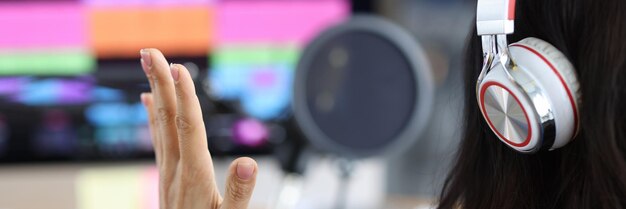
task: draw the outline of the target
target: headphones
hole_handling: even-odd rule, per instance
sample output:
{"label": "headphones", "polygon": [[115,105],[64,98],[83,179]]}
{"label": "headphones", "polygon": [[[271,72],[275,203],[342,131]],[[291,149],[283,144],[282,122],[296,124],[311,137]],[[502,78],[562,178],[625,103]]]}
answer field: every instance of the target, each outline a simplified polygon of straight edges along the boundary
{"label": "headphones", "polygon": [[505,35],[514,33],[515,0],[478,0],[477,11],[477,33],[481,36],[484,61],[482,69],[476,84],[477,101],[482,114],[491,129],[501,141],[517,151],[524,153],[532,153],[541,150],[553,150],[564,146],[576,136],[579,126],[579,108],[581,97],[579,90],[580,86],[573,66],[564,54],[547,42],[536,38],[530,37],[509,45]]}

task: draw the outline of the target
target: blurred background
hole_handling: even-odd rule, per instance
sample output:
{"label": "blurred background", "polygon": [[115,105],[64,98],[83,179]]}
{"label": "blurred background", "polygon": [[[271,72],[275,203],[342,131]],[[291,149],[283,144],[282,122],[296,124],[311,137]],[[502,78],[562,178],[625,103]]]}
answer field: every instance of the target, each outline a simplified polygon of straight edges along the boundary
{"label": "blurred background", "polygon": [[[158,209],[158,173],[155,169],[146,113],[139,100],[139,93],[150,91],[139,62],[139,49],[147,47],[160,48],[171,62],[183,64],[193,73],[209,137],[209,149],[214,157],[218,182],[224,182],[229,162],[239,156],[251,156],[259,161],[259,178],[250,208],[428,208],[438,195],[457,146],[462,108],[461,79],[464,42],[472,25],[474,3],[457,0],[0,0],[0,114],[0,208],[22,209],[35,208],[67,208],[90,209],[103,208]],[[383,154],[357,158],[310,145],[316,139],[303,130],[293,113],[294,81],[303,52],[323,31],[363,15],[377,16],[399,26],[414,38],[425,55],[434,85],[431,110],[424,129],[409,146],[391,155]],[[331,60],[345,55],[330,52]],[[355,58],[349,62],[366,61]],[[386,108],[371,111],[391,111]]]}

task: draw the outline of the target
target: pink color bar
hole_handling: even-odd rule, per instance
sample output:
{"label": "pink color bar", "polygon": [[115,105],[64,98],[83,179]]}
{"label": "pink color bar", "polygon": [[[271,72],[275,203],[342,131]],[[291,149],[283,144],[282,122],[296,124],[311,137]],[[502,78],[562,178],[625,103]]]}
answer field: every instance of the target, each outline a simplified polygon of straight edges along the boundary
{"label": "pink color bar", "polygon": [[86,5],[93,6],[169,6],[190,5],[207,5],[211,4],[216,0],[83,0]]}
{"label": "pink color bar", "polygon": [[345,19],[349,13],[349,6],[347,2],[343,0],[290,1],[278,1],[264,0],[252,1],[241,0],[237,1],[223,1],[217,3],[217,32],[216,39],[218,44],[231,43],[253,43],[273,41],[280,42],[291,42],[300,45],[306,44],[309,40],[322,30]]}
{"label": "pink color bar", "polygon": [[64,47],[79,47],[87,45],[86,24],[86,18],[83,10],[79,3],[12,3],[6,2],[0,4],[0,25],[2,29],[0,33],[0,49],[5,48],[31,48]]}

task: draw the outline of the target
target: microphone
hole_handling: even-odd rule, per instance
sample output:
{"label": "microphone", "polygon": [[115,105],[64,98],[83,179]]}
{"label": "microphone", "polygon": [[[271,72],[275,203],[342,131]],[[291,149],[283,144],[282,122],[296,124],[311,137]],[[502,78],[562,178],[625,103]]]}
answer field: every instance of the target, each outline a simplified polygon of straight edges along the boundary
{"label": "microphone", "polygon": [[312,41],[304,51],[299,61],[295,76],[292,106],[295,118],[306,139],[317,149],[349,159],[353,159],[401,152],[419,139],[430,116],[433,104],[435,82],[429,62],[423,49],[412,35],[393,23],[375,16],[357,15],[348,21],[325,30]]}

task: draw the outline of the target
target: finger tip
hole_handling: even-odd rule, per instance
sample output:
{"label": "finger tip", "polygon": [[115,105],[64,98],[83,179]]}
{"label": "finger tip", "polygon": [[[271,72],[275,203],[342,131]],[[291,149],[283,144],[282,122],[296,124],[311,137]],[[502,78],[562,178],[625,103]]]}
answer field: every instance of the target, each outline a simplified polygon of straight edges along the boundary
{"label": "finger tip", "polygon": [[251,164],[255,166],[255,167],[257,166],[257,162],[252,158],[248,157],[241,157],[237,159],[238,163],[242,163]]}
{"label": "finger tip", "polygon": [[187,73],[188,74],[189,74],[188,70],[185,65],[177,63],[171,63],[170,66],[170,68],[175,69],[178,71]]}
{"label": "finger tip", "polygon": [[164,55],[162,51],[156,48],[144,48],[140,50],[140,54],[148,57],[151,61],[152,64],[152,60],[157,60],[163,58],[164,60]]}
{"label": "finger tip", "polygon": [[158,49],[154,48],[143,48],[139,50],[139,52],[143,59],[144,58],[152,58],[152,56],[156,53],[160,53],[160,51]]}
{"label": "finger tip", "polygon": [[140,94],[140,98],[141,102],[145,105],[149,105],[151,101],[151,95],[152,97],[151,93],[145,92]]}
{"label": "finger tip", "polygon": [[179,81],[179,77],[181,68],[179,64],[170,63],[169,69],[170,67],[170,73],[174,81],[177,82]]}
{"label": "finger tip", "polygon": [[190,96],[196,94],[194,79],[192,76],[191,72],[189,70],[185,65],[173,63],[172,65],[171,63],[171,68],[172,78],[174,79],[176,87],[176,91],[181,90],[185,92]]}
{"label": "finger tip", "polygon": [[158,49],[150,47],[148,47],[140,49],[140,53],[149,53],[154,51],[158,51]]}
{"label": "finger tip", "polygon": [[182,69],[186,67],[185,66],[181,64],[177,63],[171,63],[170,66]]}
{"label": "finger tip", "polygon": [[258,166],[255,160],[251,158],[247,157],[242,157],[235,160],[234,164],[235,166],[235,173],[238,178],[245,181],[253,179],[256,175],[258,168]]}

